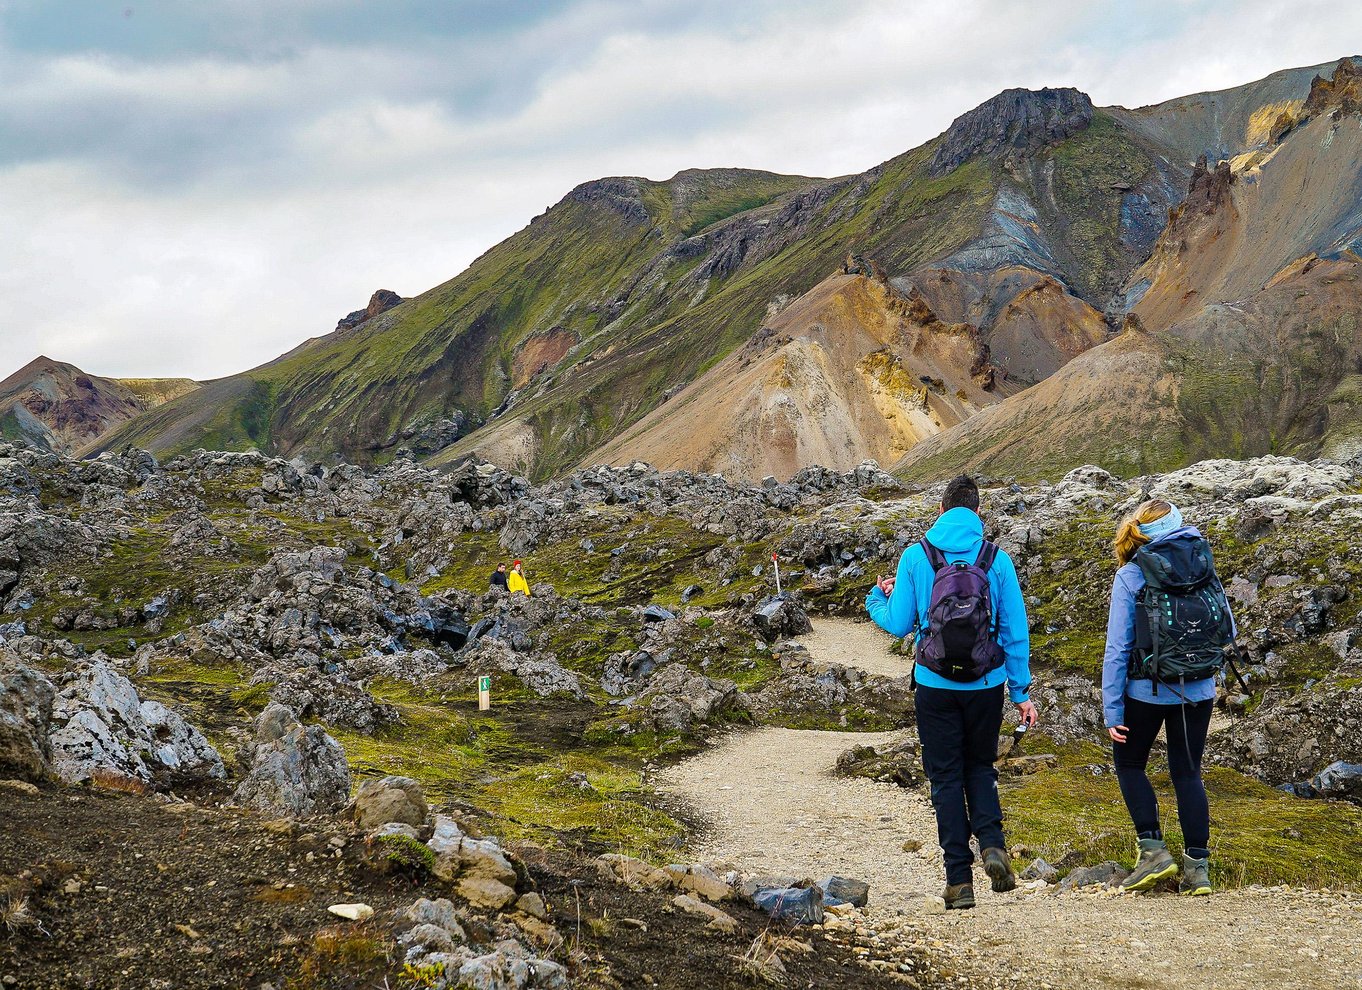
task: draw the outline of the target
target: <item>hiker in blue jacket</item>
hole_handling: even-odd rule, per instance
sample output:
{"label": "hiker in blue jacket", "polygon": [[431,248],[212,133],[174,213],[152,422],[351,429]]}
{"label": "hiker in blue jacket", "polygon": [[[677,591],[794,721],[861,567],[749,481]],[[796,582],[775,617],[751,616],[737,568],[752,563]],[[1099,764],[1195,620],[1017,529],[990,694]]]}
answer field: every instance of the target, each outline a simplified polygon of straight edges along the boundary
{"label": "hiker in blue jacket", "polygon": [[[1027,728],[1035,723],[1038,713],[1030,700],[1029,629],[1016,570],[1008,555],[983,539],[977,484],[964,474],[948,483],[941,504],[941,514],[922,542],[905,549],[893,578],[878,580],[866,599],[866,609],[876,624],[898,638],[915,633],[915,707],[924,768],[929,780],[946,870],[946,887],[942,895],[948,909],[973,908],[971,834],[979,840],[984,866],[995,892],[1009,891],[1017,885],[1005,845],[995,763],[1004,707],[1004,686]],[[943,596],[944,582],[955,582],[953,593]],[[950,610],[964,618],[952,624]],[[966,594],[972,579],[977,594]]]}
{"label": "hiker in blue jacket", "polygon": [[[1161,830],[1157,798],[1146,770],[1152,747],[1161,727],[1166,733],[1168,765],[1184,840],[1180,893],[1202,896],[1211,892],[1208,869],[1210,825],[1208,802],[1201,774],[1201,764],[1216,695],[1218,670],[1225,648],[1234,642],[1234,620],[1215,572],[1209,546],[1197,528],[1185,525],[1179,508],[1165,501],[1155,500],[1144,502],[1120,526],[1112,544],[1119,566],[1114,579],[1103,665],[1102,687],[1105,724],[1112,741],[1115,773],[1137,834],[1139,854],[1134,870],[1121,885],[1127,891],[1146,891],[1178,873],[1178,866],[1168,849]],[[1205,589],[1194,593],[1168,612],[1170,624],[1187,621],[1181,616],[1204,607],[1217,614],[1202,622],[1206,633],[1166,633],[1179,647],[1165,660],[1202,676],[1169,676],[1168,672],[1138,670],[1134,660],[1152,655],[1147,622],[1143,636],[1137,629],[1147,577],[1135,559],[1143,547],[1169,562],[1170,570],[1186,571],[1174,578]],[[1187,650],[1200,651],[1204,659],[1188,658]]]}

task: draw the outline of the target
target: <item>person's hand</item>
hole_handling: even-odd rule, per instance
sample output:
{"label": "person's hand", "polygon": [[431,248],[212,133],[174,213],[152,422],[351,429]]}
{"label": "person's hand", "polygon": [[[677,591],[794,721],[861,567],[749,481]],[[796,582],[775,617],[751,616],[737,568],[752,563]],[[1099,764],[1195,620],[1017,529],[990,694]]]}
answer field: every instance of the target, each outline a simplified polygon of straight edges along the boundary
{"label": "person's hand", "polygon": [[896,581],[896,576],[891,576],[887,578],[877,575],[876,585],[887,597],[892,595]]}
{"label": "person's hand", "polygon": [[1124,725],[1118,725],[1107,729],[1110,738],[1117,743],[1125,743],[1127,740],[1128,727]]}
{"label": "person's hand", "polygon": [[1017,703],[1021,724],[1025,725],[1028,729],[1038,721],[1038,712],[1034,703],[1029,700]]}

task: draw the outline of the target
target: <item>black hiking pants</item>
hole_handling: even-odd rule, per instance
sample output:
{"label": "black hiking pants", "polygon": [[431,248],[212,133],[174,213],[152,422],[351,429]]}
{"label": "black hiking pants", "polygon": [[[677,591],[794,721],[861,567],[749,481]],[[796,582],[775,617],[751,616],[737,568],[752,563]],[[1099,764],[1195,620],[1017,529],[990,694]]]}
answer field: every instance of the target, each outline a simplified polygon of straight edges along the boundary
{"label": "black hiking pants", "polygon": [[915,707],[924,768],[931,785],[931,798],[937,820],[939,841],[944,851],[947,884],[971,883],[974,856],[970,846],[971,835],[978,837],[981,849],[1005,847],[995,762],[1003,712],[1003,686],[973,690],[953,690],[917,685]]}
{"label": "black hiking pants", "polygon": [[1147,773],[1147,766],[1153,744],[1161,727],[1166,728],[1167,756],[1171,780],[1176,794],[1178,814],[1187,854],[1197,858],[1206,857],[1210,831],[1208,802],[1201,774],[1201,765],[1214,704],[1213,700],[1181,704],[1151,704],[1126,696],[1124,725],[1129,729],[1126,743],[1113,743],[1114,765],[1121,791],[1138,835],[1143,838],[1162,838],[1157,797]]}

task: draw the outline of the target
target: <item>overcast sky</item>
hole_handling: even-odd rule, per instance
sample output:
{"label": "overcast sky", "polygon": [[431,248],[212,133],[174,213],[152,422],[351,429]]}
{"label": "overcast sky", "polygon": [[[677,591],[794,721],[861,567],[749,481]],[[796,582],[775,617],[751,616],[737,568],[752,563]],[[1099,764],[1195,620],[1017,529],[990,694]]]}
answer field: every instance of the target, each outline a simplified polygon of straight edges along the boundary
{"label": "overcast sky", "polygon": [[441,283],[585,179],[623,174],[665,178],[687,167],[747,166],[810,176],[859,172],[935,136],[960,114],[1004,88],[1073,85],[1099,103],[1133,106],[1250,81],[1277,69],[1323,62],[1362,48],[1362,3],[1264,0],[1086,3],[1021,0],[509,0],[344,2],[339,0],[0,0],[0,379],[41,352],[103,375],[215,377],[246,369],[324,331],[382,286],[409,296]]}

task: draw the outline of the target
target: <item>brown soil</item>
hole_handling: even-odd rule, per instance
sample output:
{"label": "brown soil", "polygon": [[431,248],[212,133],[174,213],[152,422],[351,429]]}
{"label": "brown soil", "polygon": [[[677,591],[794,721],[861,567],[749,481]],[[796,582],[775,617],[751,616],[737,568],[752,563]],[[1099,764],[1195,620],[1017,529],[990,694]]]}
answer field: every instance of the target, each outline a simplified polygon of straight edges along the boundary
{"label": "brown soil", "polygon": [[300,973],[317,932],[334,928],[385,937],[378,925],[352,926],[327,913],[330,904],[361,901],[380,911],[403,908],[420,895],[407,880],[378,874],[361,863],[360,845],[351,843],[339,859],[329,854],[326,838],[337,831],[271,822],[244,812],[162,804],[152,798],[87,790],[55,790],[31,797],[0,791],[0,819],[5,822],[6,841],[0,849],[0,886],[25,888],[38,926],[10,934],[0,927],[0,979],[14,975],[22,988],[132,987],[201,988],[255,987]]}
{"label": "brown soil", "polygon": [[[156,798],[87,789],[47,789],[34,798],[0,788],[0,814],[6,841],[0,848],[0,984],[30,990],[85,988],[282,988],[379,987],[400,985],[401,955],[392,942],[393,918],[417,897],[449,896],[442,884],[378,872],[365,861],[362,841],[336,818],[291,824],[234,809],[164,803]],[[725,905],[741,926],[736,934],[706,932],[702,920],[672,910],[669,894],[636,892],[601,878],[586,858],[529,847],[520,850],[548,903],[562,943],[548,954],[570,966],[577,987],[750,988],[758,983],[741,969],[739,959],[769,926],[765,916],[747,907]],[[873,988],[903,985],[864,967],[842,934],[794,932],[815,950],[809,954],[782,953],[792,987],[844,985]],[[377,912],[367,923],[347,923],[327,913],[328,905],[365,902]],[[10,931],[5,924],[12,898],[26,899],[33,920]],[[893,965],[924,972],[922,958],[894,956]],[[483,931],[471,931],[480,942],[495,938],[490,918]],[[339,857],[328,846],[333,835],[348,840]]]}

